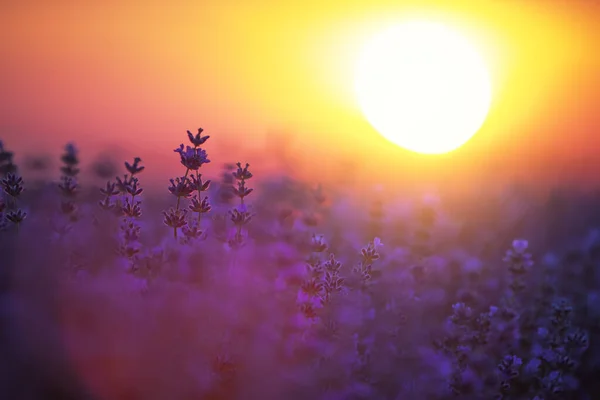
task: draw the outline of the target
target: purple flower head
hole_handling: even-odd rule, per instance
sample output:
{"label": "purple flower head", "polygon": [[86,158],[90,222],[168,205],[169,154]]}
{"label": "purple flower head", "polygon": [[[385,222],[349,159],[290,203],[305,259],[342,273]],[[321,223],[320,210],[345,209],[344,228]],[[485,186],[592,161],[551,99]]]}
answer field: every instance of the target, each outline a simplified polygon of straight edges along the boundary
{"label": "purple flower head", "polygon": [[206,238],[206,233],[202,230],[199,227],[197,222],[195,222],[190,225],[189,224],[183,227],[182,231],[185,236],[186,237],[190,239]]}
{"label": "purple flower head", "polygon": [[241,199],[242,199],[250,194],[253,190],[252,188],[248,188],[245,186],[245,182],[246,181],[242,180],[237,182],[238,187],[236,188],[232,186],[232,189],[235,195]]}
{"label": "purple flower head", "polygon": [[324,287],[325,292],[329,294],[335,292],[339,292],[343,290],[344,278],[340,277],[337,271],[329,271],[329,270],[325,272]]}
{"label": "purple flower head", "polygon": [[234,209],[229,211],[231,217],[231,221],[237,226],[241,226],[245,225],[251,221],[252,217],[252,216],[249,212],[245,211],[240,211],[236,208]]}
{"label": "purple flower head", "polygon": [[527,250],[528,246],[528,241],[523,239],[517,239],[512,242],[513,249],[517,254],[522,254]]}
{"label": "purple flower head", "polygon": [[132,197],[140,195],[143,191],[143,190],[139,185],[139,180],[136,178],[132,176],[132,177],[126,186],[126,189],[127,193],[131,195]]}
{"label": "purple flower head", "polygon": [[185,226],[187,223],[185,219],[188,210],[180,209],[176,209],[172,208],[167,211],[162,212],[165,217],[163,221],[166,226],[173,228],[179,228]]}
{"label": "purple flower head", "polygon": [[133,176],[130,178],[128,174],[125,174],[122,180],[120,177],[116,177],[116,186],[118,190],[119,193],[126,194],[128,193],[128,187],[133,179]]}
{"label": "purple flower head", "polygon": [[65,153],[60,157],[64,165],[61,168],[61,172],[66,176],[75,177],[79,173],[79,169],[76,167],[79,163],[78,155],[78,151],[75,146],[71,142],[65,146]]}
{"label": "purple flower head", "polygon": [[129,164],[128,162],[125,162],[125,166],[128,171],[132,176],[139,173],[143,171],[145,167],[143,166],[139,166],[140,161],[141,163],[141,158],[135,156],[133,164]]}
{"label": "purple flower head", "polygon": [[247,235],[245,232],[233,230],[229,236],[227,240],[227,244],[229,247],[229,249],[236,250],[240,249],[246,245],[247,243],[246,238],[247,240]]}
{"label": "purple flower head", "polygon": [[313,233],[311,244],[311,251],[316,253],[320,253],[325,251],[328,247],[326,243],[324,242],[323,237],[322,235],[318,236],[317,236]]}
{"label": "purple flower head", "polygon": [[188,137],[191,143],[196,147],[200,146],[206,142],[210,137],[211,136],[201,136],[203,130],[202,128],[198,128],[198,132],[196,135],[192,134],[189,130],[187,131]]}
{"label": "purple flower head", "polygon": [[137,241],[139,237],[141,229],[139,225],[130,220],[124,219],[121,225],[121,231],[124,242],[131,243]]}
{"label": "purple flower head", "polygon": [[23,192],[24,188],[23,183],[23,179],[12,173],[8,173],[7,176],[0,181],[0,185],[6,194],[10,196],[15,198],[19,196]]}
{"label": "purple flower head", "polygon": [[209,180],[203,181],[201,175],[197,178],[193,174],[190,178],[190,180],[195,187],[196,187],[199,192],[207,191],[209,189],[211,182],[211,180]]}
{"label": "purple flower head", "polygon": [[519,375],[520,369],[523,363],[521,359],[514,355],[506,355],[502,361],[498,366],[499,371],[508,379],[514,379]]}
{"label": "purple flower head", "polygon": [[523,274],[526,270],[534,264],[531,254],[527,252],[528,244],[527,240],[514,240],[512,244],[512,248],[506,251],[506,254],[503,261],[509,264],[509,269],[512,273],[517,274]]}
{"label": "purple flower head", "polygon": [[179,148],[173,151],[180,154],[181,160],[181,164],[190,170],[198,170],[203,164],[210,163],[210,160],[207,158],[207,154],[205,150],[200,148],[195,148],[188,146],[186,146],[184,151],[184,146],[182,143]]}
{"label": "purple flower head", "polygon": [[170,179],[171,184],[168,189],[170,193],[177,197],[181,197],[186,198],[190,197],[196,188],[187,177],[178,177],[174,179]]}
{"label": "purple flower head", "polygon": [[330,254],[329,258],[324,264],[325,271],[326,270],[335,273],[339,272],[340,268],[341,268],[341,264],[340,262],[336,260],[334,253]]}
{"label": "purple flower head", "polygon": [[100,191],[104,196],[109,197],[114,196],[120,193],[116,188],[116,184],[113,182],[108,181],[105,188],[101,188]]}
{"label": "purple flower head", "polygon": [[78,151],[74,144],[72,143],[68,143],[65,147],[65,152],[61,158],[61,159],[65,165],[73,166],[79,163],[77,155],[78,155]]}
{"label": "purple flower head", "polygon": [[15,224],[19,224],[20,223],[26,218],[27,214],[27,213],[20,209],[16,209],[18,210],[13,210],[9,211],[6,215],[6,219],[10,221]]}
{"label": "purple flower head", "polygon": [[300,287],[298,294],[298,298],[303,302],[314,297],[321,297],[324,287],[324,283],[319,279],[313,277],[307,280],[303,281]]}
{"label": "purple flower head", "polygon": [[367,265],[374,264],[372,263],[380,258],[380,256],[376,250],[377,245],[382,246],[381,242],[380,242],[379,238],[375,238],[373,241],[368,244],[366,248],[362,248],[361,251],[362,260],[363,264]]}
{"label": "purple flower head", "polygon": [[128,198],[127,198],[124,205],[122,205],[122,210],[125,215],[130,217],[133,218],[140,218],[142,214],[141,207],[141,203],[140,201],[136,201],[135,203]]}
{"label": "purple flower head", "polygon": [[472,309],[464,303],[455,303],[452,307],[453,313],[450,319],[454,324],[459,325],[466,325],[471,319],[473,315]]}
{"label": "purple flower head", "polygon": [[71,176],[65,175],[61,177],[61,182],[58,186],[60,190],[65,197],[72,198],[76,196],[79,186],[75,178]]}
{"label": "purple flower head", "polygon": [[236,165],[238,166],[237,171],[232,173],[233,177],[237,180],[247,180],[253,177],[252,173],[247,169],[251,166],[247,163],[246,163],[244,168],[242,168],[241,164],[239,161]]}
{"label": "purple flower head", "polygon": [[189,208],[192,212],[201,213],[205,213],[209,212],[212,208],[208,200],[208,197],[206,196],[200,201],[198,197],[194,196],[191,201],[192,203],[189,207]]}

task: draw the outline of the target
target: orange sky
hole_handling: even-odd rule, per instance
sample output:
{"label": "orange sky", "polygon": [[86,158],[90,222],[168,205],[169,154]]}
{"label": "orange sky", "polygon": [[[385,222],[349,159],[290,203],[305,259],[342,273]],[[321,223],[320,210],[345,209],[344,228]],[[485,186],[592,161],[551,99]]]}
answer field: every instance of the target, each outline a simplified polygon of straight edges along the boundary
{"label": "orange sky", "polygon": [[[380,1],[376,0],[288,1],[124,1],[4,0],[0,17],[0,95],[0,136],[10,148],[21,151],[35,147],[41,151],[57,153],[64,141],[75,140],[87,155],[112,142],[126,148],[126,154],[139,155],[160,177],[166,162],[178,172],[177,157],[170,152],[184,140],[185,130],[201,126],[214,136],[207,148],[215,162],[234,161],[244,154],[250,163],[259,164],[266,158],[252,151],[230,150],[229,144],[262,149],[266,131],[273,129],[285,131],[305,164],[302,171],[324,171],[349,159],[357,160],[365,176],[379,170],[389,171],[392,179],[398,170],[411,177],[456,178],[462,182],[484,171],[532,179],[545,178],[557,180],[584,176],[600,183],[600,140],[595,139],[600,127],[600,28],[597,23],[600,7],[591,1]],[[494,101],[487,122],[473,140],[459,150],[443,156],[418,156],[395,147],[378,136],[360,114],[352,92],[354,63],[362,44],[388,25],[414,17],[443,22],[465,34],[482,53],[493,76]]]}

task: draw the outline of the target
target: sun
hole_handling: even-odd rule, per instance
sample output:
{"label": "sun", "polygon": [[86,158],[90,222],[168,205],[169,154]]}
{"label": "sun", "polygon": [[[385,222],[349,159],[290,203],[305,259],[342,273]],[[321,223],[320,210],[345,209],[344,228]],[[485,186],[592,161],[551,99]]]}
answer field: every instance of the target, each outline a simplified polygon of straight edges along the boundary
{"label": "sun", "polygon": [[367,120],[379,133],[392,142],[411,151],[428,154],[441,154],[457,149],[469,140],[482,126],[488,113],[492,97],[490,77],[484,61],[466,39],[446,26],[431,22],[413,21],[393,26],[378,35],[366,45],[357,62],[355,78],[355,90],[358,102]]}

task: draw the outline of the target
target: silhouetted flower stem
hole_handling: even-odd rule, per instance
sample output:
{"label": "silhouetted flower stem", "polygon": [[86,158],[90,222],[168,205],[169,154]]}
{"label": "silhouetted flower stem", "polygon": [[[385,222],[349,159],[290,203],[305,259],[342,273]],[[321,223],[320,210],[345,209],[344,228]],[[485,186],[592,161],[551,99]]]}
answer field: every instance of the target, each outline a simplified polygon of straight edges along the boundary
{"label": "silhouetted flower stem", "polygon": [[[177,199],[176,207],[176,211],[179,211],[181,196],[178,196]],[[187,168],[183,178],[184,182],[186,180],[190,170],[191,169]],[[177,238],[177,227],[174,227],[174,238]]]}

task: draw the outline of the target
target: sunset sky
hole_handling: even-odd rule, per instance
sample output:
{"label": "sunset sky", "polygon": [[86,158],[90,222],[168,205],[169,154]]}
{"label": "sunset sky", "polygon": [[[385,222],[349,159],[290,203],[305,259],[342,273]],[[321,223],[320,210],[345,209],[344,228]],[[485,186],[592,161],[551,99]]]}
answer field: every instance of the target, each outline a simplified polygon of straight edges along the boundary
{"label": "sunset sky", "polygon": [[[416,180],[419,176],[456,177],[464,182],[473,174],[493,173],[535,179],[559,180],[576,178],[600,184],[600,87],[600,26],[600,7],[596,1],[557,1],[380,1],[376,0],[294,1],[64,1],[3,0],[0,15],[0,95],[0,138],[18,154],[58,153],[63,143],[74,140],[88,159],[98,151],[117,144],[128,158],[141,155],[149,169],[162,173],[164,164],[178,171],[177,158],[171,151],[184,140],[185,131],[203,127],[213,137],[206,148],[217,163],[239,160],[259,164],[266,158],[256,155],[265,148],[265,133],[274,130],[285,133],[306,171],[319,171],[354,159],[366,175],[378,171],[402,171]],[[493,102],[487,121],[478,134],[462,148],[444,156],[420,156],[395,147],[377,134],[360,113],[353,91],[353,72],[360,47],[381,29],[412,17],[445,23],[468,38],[481,53],[492,74]]]}

